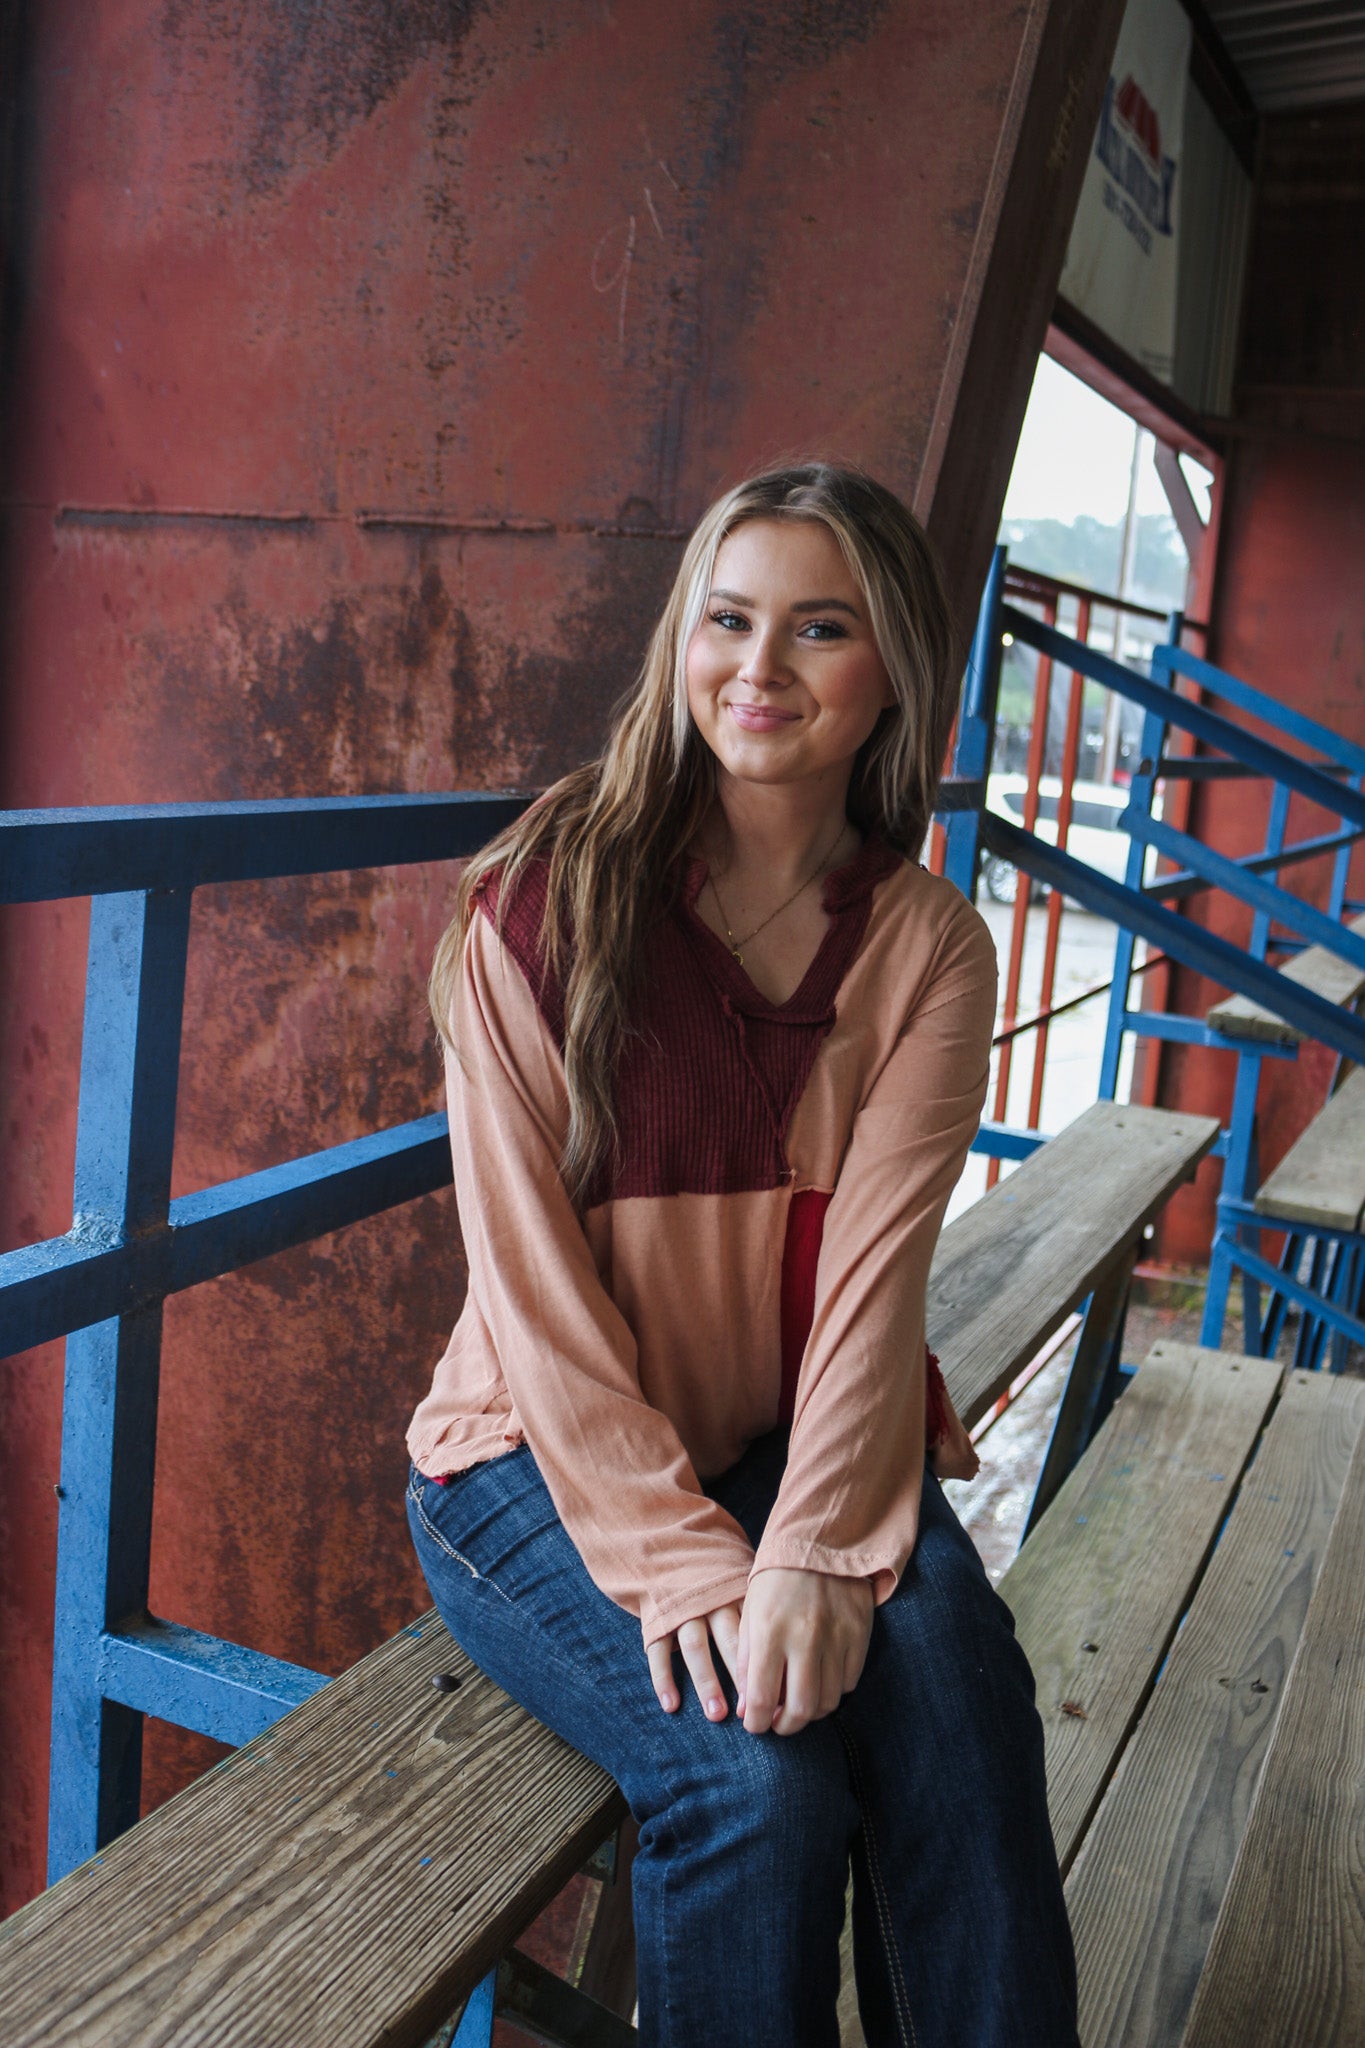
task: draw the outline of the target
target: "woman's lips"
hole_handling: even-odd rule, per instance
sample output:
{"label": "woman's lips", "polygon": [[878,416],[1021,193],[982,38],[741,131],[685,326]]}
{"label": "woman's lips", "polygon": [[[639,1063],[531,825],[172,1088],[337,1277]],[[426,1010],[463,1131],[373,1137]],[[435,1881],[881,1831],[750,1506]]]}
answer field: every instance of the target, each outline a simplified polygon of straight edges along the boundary
{"label": "woman's lips", "polygon": [[726,707],[734,719],[745,731],[766,732],[799,720],[799,714],[757,704],[732,702]]}

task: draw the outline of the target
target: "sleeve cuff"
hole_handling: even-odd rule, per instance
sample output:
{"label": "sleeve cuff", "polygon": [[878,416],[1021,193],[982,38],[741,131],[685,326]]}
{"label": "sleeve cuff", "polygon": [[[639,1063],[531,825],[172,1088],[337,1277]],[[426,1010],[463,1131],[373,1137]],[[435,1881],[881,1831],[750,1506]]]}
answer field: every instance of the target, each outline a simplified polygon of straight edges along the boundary
{"label": "sleeve cuff", "polygon": [[766,1569],[782,1568],[818,1572],[837,1577],[864,1578],[871,1581],[875,1605],[882,1605],[896,1589],[904,1561],[891,1559],[884,1553],[838,1549],[793,1539],[782,1539],[770,1544],[761,1545],[750,1576]]}
{"label": "sleeve cuff", "polygon": [[715,1579],[667,1594],[662,1598],[647,1597],[642,1605],[641,1622],[645,1648],[674,1631],[685,1621],[696,1618],[728,1604],[742,1602],[748,1587],[750,1568],[746,1565],[736,1568]]}

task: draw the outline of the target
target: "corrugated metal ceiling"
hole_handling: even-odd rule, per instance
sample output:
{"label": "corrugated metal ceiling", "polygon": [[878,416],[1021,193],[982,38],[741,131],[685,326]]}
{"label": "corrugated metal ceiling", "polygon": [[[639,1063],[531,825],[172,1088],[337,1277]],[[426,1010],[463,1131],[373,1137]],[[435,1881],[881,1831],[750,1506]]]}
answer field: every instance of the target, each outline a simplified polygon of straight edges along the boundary
{"label": "corrugated metal ceiling", "polygon": [[1265,111],[1365,98],[1365,5],[1359,0],[1205,0],[1206,8],[1258,109]]}

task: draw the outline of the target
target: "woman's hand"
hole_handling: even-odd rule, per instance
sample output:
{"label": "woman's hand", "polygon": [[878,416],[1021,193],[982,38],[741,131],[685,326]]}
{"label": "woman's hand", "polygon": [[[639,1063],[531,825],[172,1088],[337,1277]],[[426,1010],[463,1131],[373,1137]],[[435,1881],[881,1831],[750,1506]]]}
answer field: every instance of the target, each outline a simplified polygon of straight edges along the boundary
{"label": "woman's hand", "polygon": [[796,1569],[772,1568],[754,1574],[744,1604],[738,1644],[737,1708],[747,1732],[789,1735],[832,1712],[861,1676],[870,1637],[874,1604],[870,1581]]}
{"label": "woman's hand", "polygon": [[646,1652],[652,1681],[661,1706],[668,1713],[676,1712],[682,1703],[673,1670],[673,1652],[680,1651],[706,1715],[712,1721],[724,1720],[729,1708],[712,1658],[712,1641],[738,1687],[739,1681],[737,1663],[742,1609],[732,1602],[701,1616],[682,1623],[677,1631],[649,1645]]}

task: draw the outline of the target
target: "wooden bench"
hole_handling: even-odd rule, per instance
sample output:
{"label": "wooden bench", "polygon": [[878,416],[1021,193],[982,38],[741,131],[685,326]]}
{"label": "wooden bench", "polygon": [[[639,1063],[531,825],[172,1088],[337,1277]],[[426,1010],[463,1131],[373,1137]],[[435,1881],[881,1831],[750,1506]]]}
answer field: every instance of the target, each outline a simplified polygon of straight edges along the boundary
{"label": "wooden bench", "polygon": [[[60,2040],[111,2048],[255,2048],[317,2039],[334,2048],[420,2048],[453,2012],[621,1817],[621,1798],[608,1778],[524,1714],[471,1666],[429,1614],[0,1926],[0,2043],[9,2048]],[[930,1282],[929,1324],[958,1411],[973,1424],[1083,1299],[1119,1304],[1098,1321],[1112,1327],[1144,1228],[1216,1140],[1217,1120],[1101,1102],[1038,1151],[944,1232]],[[610,2012],[577,2013],[540,2037],[612,2043],[634,2035]],[[533,1969],[511,1968],[505,1994],[524,2019],[562,1996]],[[436,1677],[459,1680],[452,1692],[434,1690]]]}
{"label": "wooden bench", "polygon": [[1365,1789],[1365,1381],[1282,1370],[1270,1360],[1157,1345],[1001,1585],[1037,1674],[1055,1832],[1077,1944],[1083,2047],[1298,2048],[1365,2040],[1365,1940],[1360,1835]]}
{"label": "wooden bench", "polygon": [[[1301,1044],[1304,1034],[1267,1008],[1241,996],[1229,996],[1208,1010],[1206,1023],[1245,1046],[1251,1072],[1249,1090],[1239,1082],[1210,1278],[1210,1308],[1203,1334],[1208,1341],[1220,1341],[1229,1262],[1249,1275],[1246,1342],[1271,1353],[1276,1349],[1287,1296],[1296,1299],[1310,1322],[1300,1333],[1299,1362],[1312,1363],[1321,1355],[1322,1323],[1317,1319],[1324,1275],[1336,1309],[1358,1318],[1361,1276],[1351,1271],[1352,1252],[1339,1250],[1342,1236],[1360,1231],[1365,1213],[1365,1069],[1338,1069],[1339,1084],[1282,1161],[1258,1187],[1254,1130],[1238,1124],[1252,1118],[1259,1050]],[[1365,971],[1321,946],[1310,946],[1284,968],[1285,977],[1339,1005],[1357,1005],[1365,991]],[[1258,1252],[1245,1257],[1259,1217],[1288,1233],[1283,1265],[1290,1283],[1288,1288],[1267,1270]],[[1314,1239],[1311,1286],[1294,1285],[1306,1239]],[[1259,1322],[1257,1281],[1271,1286],[1271,1310],[1263,1328]],[[1334,1363],[1341,1364],[1349,1331],[1338,1326],[1333,1341]],[[1365,918],[1357,917],[1348,928],[1365,938]]]}
{"label": "wooden bench", "polygon": [[1329,1230],[1358,1231],[1365,1213],[1365,1068],[1356,1068],[1345,1079],[1254,1196],[1254,1206],[1259,1212]]}
{"label": "wooden bench", "polygon": [[[1264,1359],[1158,1344],[1000,1584],[1034,1668],[1045,1733],[1050,1806],[1077,1949],[1081,2048],[1313,2048],[1365,2040],[1365,1939],[1360,1832],[1365,1783],[1365,1380],[1287,1371]],[[862,2043],[850,1989],[842,2029],[843,2048]]]}
{"label": "wooden bench", "polygon": [[[1316,944],[1305,948],[1282,968],[1285,978],[1335,1004],[1350,1005],[1365,991],[1365,971],[1325,947]],[[1282,1045],[1298,1045],[1306,1034],[1254,1000],[1239,994],[1231,994],[1215,1003],[1205,1015],[1209,1027],[1231,1037]],[[1351,921],[1346,929],[1365,938],[1365,914]]]}

